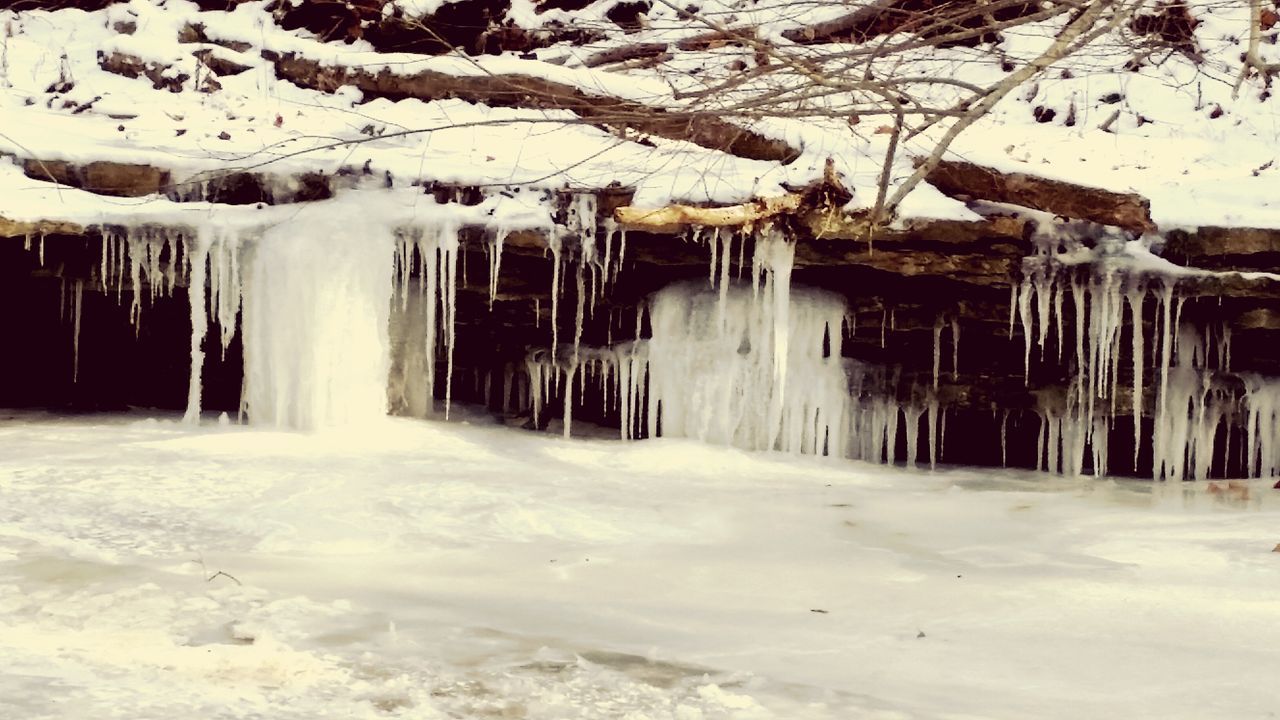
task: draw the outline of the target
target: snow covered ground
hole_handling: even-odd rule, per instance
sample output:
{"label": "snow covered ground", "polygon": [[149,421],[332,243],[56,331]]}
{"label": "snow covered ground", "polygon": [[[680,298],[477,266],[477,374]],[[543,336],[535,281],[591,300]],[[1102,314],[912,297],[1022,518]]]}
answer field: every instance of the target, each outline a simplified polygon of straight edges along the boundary
{"label": "snow covered ground", "polygon": [[750,453],[677,441],[566,440],[488,425],[391,420],[367,430],[308,435],[208,424],[196,430],[167,418],[17,414],[0,421],[0,717],[13,718],[605,718],[1262,718],[1280,716],[1274,676],[1280,635],[1279,493],[1263,482],[1213,492],[1205,482],[1178,485],[1084,480],[971,470],[912,473],[851,462]]}

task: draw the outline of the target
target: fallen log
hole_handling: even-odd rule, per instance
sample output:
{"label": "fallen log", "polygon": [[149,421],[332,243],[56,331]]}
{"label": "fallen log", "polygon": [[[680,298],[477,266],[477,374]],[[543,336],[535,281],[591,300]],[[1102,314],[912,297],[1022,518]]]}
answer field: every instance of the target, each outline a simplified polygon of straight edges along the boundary
{"label": "fallen log", "polygon": [[582,88],[555,82],[541,77],[511,73],[472,75],[455,75],[429,70],[408,74],[396,74],[385,68],[375,72],[356,67],[328,65],[290,53],[280,54],[264,50],[263,55],[273,62],[278,76],[302,87],[331,92],[343,86],[357,87],[368,97],[413,98],[425,101],[455,98],[497,107],[515,107],[571,111],[588,122],[694,144],[749,159],[789,163],[800,155],[800,151],[784,142],[727,122],[711,112],[689,112],[655,107],[602,94],[593,94]]}
{"label": "fallen log", "polygon": [[87,231],[83,226],[70,222],[55,220],[45,220],[29,221],[13,220],[0,215],[0,237],[25,237],[56,234],[78,235],[83,234]]}
{"label": "fallen log", "polygon": [[972,198],[1012,204],[1053,213],[1064,217],[1088,220],[1133,231],[1144,232],[1156,229],[1150,214],[1150,203],[1145,197],[1131,193],[1122,193],[1019,173],[1003,173],[997,170],[963,161],[944,160],[924,179],[945,194],[954,197]]}
{"label": "fallen log", "polygon": [[687,225],[718,227],[749,225],[778,215],[795,213],[801,206],[802,196],[796,193],[780,196],[760,199],[737,205],[717,207],[703,207],[675,204],[659,208],[640,208],[625,206],[617,208],[614,213],[615,220],[630,228],[650,230],[658,230]]}

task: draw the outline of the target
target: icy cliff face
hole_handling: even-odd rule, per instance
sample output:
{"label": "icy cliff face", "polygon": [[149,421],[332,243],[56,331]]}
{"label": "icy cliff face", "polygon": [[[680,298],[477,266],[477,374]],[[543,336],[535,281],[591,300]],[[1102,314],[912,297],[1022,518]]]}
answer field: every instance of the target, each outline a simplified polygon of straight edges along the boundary
{"label": "icy cliff face", "polygon": [[[570,435],[575,414],[618,426],[620,438],[685,437],[748,448],[845,456],[877,462],[936,465],[945,452],[945,426],[955,409],[940,380],[958,374],[960,327],[954,316],[931,319],[932,343],[915,364],[933,371],[910,374],[846,357],[855,340],[848,294],[812,290],[793,282],[797,244],[780,226],[696,231],[686,239],[710,252],[704,280],[682,281],[652,294],[630,321],[609,310],[609,338],[584,339],[584,330],[618,283],[628,240],[588,196],[571,197],[557,208],[494,194],[471,206],[437,203],[420,191],[355,189],[327,201],[238,212],[215,208],[174,218],[143,216],[135,224],[105,226],[92,282],[67,283],[62,295],[74,334],[85,287],[114,296],[137,329],[149,321],[149,306],[185,286],[190,304],[190,369],[186,418],[201,417],[206,352],[226,351],[238,335],[243,342],[242,416],[255,423],[303,429],[371,421],[389,412],[424,418],[449,411],[456,390],[455,356],[467,357],[473,373],[487,348],[459,334],[459,297],[465,277],[464,225],[495,224],[485,242],[490,314],[497,298],[508,239],[517,228],[537,228],[546,236],[550,287],[541,289],[551,317],[517,315],[550,344],[521,363],[515,357],[491,358],[505,372],[485,380],[485,399],[503,393],[495,408],[515,415],[531,408],[536,426],[557,415]],[[1021,354],[1040,432],[1017,441],[1039,468],[1071,475],[1117,469],[1170,480],[1280,473],[1276,382],[1232,366],[1232,331],[1205,313],[1188,313],[1187,281],[1238,279],[1244,275],[1178,267],[1150,252],[1159,238],[1132,239],[1105,228],[1065,228],[1044,217],[1009,301],[1010,346],[987,347],[967,365],[994,354]],[[1111,456],[1117,436],[1136,437],[1131,460]],[[881,332],[895,325],[891,308],[885,310]],[[43,255],[46,241],[36,240],[30,251]]]}
{"label": "icy cliff face", "polygon": [[[618,409],[623,436],[687,437],[746,448],[847,456],[877,462],[915,464],[926,459],[935,466],[944,445],[947,409],[936,394],[942,366],[942,318],[934,327],[933,383],[904,385],[885,370],[840,358],[848,309],[839,295],[789,287],[794,247],[767,230],[756,237],[751,288],[731,281],[719,264],[729,252],[713,253],[709,281],[677,284],[654,294],[647,307],[651,339],[619,349],[560,356],[536,352],[527,364],[537,390],[532,399],[536,414],[552,394],[562,394],[567,435],[574,407],[588,402],[587,379],[600,385],[601,410]],[[1009,334],[1020,320],[1028,378],[1033,362],[1055,364],[1070,371],[1069,383],[1035,390],[1040,427],[1036,451],[1038,468],[1070,475],[1108,472],[1110,436],[1129,414],[1133,429],[1133,470],[1158,479],[1181,480],[1233,475],[1266,476],[1277,474],[1277,381],[1231,374],[1231,333],[1224,325],[1201,326],[1183,319],[1178,278],[1207,273],[1173,266],[1150,253],[1145,242],[1105,238],[1092,247],[1045,236],[1039,252],[1026,260],[1023,279],[1013,287]],[[959,365],[959,328],[952,323],[952,369]],[[1007,438],[1001,437],[1002,455],[1007,455]]]}

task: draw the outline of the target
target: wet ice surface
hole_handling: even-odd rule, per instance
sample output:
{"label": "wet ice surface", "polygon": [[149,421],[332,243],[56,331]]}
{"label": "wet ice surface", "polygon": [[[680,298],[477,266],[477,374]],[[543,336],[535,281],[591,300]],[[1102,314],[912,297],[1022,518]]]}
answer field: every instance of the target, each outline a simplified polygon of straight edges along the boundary
{"label": "wet ice surface", "polygon": [[972,470],[910,473],[856,463],[758,454],[675,441],[565,440],[493,427],[391,420],[367,431],[306,435],[128,416],[64,418],[26,414],[0,421],[0,718],[627,718],[884,718],[1277,717],[1274,674],[1280,637],[1279,493],[1262,481],[1230,487],[1076,480]]}

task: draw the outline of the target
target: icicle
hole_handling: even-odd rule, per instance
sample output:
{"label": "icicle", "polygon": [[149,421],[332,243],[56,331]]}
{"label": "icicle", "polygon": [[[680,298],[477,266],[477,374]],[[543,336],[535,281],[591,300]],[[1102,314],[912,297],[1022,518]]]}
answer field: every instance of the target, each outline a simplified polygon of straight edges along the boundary
{"label": "icicle", "polygon": [[553,270],[551,296],[551,328],[552,332],[551,353],[554,357],[558,344],[558,307],[561,288],[561,239],[553,232],[548,240],[553,259]]}
{"label": "icicle", "polygon": [[1131,313],[1132,337],[1131,343],[1132,367],[1132,409],[1134,449],[1133,458],[1133,470],[1137,472],[1142,438],[1141,427],[1143,407],[1143,372],[1144,368],[1143,351],[1144,347],[1143,336],[1143,304],[1146,292],[1138,286],[1134,285],[1129,288],[1126,294],[1126,300]]}
{"label": "icicle", "polygon": [[745,265],[745,252],[747,241],[747,239],[744,235],[739,243],[738,248],[738,267],[737,278],[740,282]]}
{"label": "icicle", "polygon": [[941,348],[941,338],[943,326],[941,316],[935,322],[933,330],[933,354],[932,377],[932,388],[936,392],[939,386]]}
{"label": "icicle", "polygon": [[1045,456],[1049,419],[1043,412],[1039,414],[1040,420],[1040,430],[1038,435],[1036,471],[1045,471]]}
{"label": "icicle", "polygon": [[1020,283],[1010,283],[1010,289],[1009,312],[1008,336],[1011,340],[1013,337],[1016,317],[1019,306],[1018,295]]}
{"label": "icicle", "polygon": [[616,280],[616,270],[612,257],[613,239],[618,229],[617,222],[610,217],[605,217],[601,222],[604,229],[604,256],[603,260],[604,272],[604,281],[601,286],[603,300],[603,291],[608,285]]}
{"label": "icicle", "polygon": [[1008,468],[1007,453],[1007,434],[1008,410],[1003,410],[1001,414],[1000,436],[1001,454],[1001,463],[1004,468]]}
{"label": "icicle", "polygon": [[1087,358],[1085,353],[1086,323],[1089,312],[1087,296],[1083,282],[1076,278],[1071,279],[1073,313],[1075,320],[1076,403],[1084,402],[1085,387],[1087,376]]}
{"label": "icicle", "polygon": [[102,234],[103,243],[102,252],[98,273],[99,278],[100,288],[104,293],[108,290],[109,284],[109,269],[111,266],[112,233],[107,229],[103,229]]}
{"label": "icicle", "polygon": [[620,229],[620,243],[617,264],[617,268],[615,272],[615,280],[622,269],[626,251],[627,230],[625,226]]}
{"label": "icicle", "polygon": [[576,298],[575,327],[573,347],[574,364],[578,360],[584,321],[584,308],[585,294],[584,271],[585,258],[580,258],[576,268]]}
{"label": "icicle", "polygon": [[498,292],[501,264],[505,240],[507,234],[507,230],[500,230],[495,233],[490,250],[489,295],[489,309],[492,310]]}
{"label": "icicle", "polygon": [[437,304],[441,285],[439,269],[440,264],[439,237],[426,238],[420,231],[417,236],[417,246],[421,264],[421,295],[426,317],[423,344],[424,374],[426,385],[424,389],[422,401],[425,413],[433,409],[436,378],[437,321],[438,313]]}
{"label": "icicle", "polygon": [[1056,322],[1057,342],[1057,359],[1060,364],[1064,355],[1065,339],[1063,327],[1064,322],[1063,317],[1064,295],[1066,290],[1062,287],[1062,283],[1054,283],[1053,288],[1053,314]]}
{"label": "icicle", "polygon": [[83,308],[83,302],[84,280],[76,279],[73,283],[72,321],[73,327],[73,384],[78,383],[78,374],[80,347],[80,342]]}
{"label": "icicle", "polygon": [[906,466],[910,469],[917,468],[918,441],[920,422],[925,409],[914,404],[903,407],[902,411],[905,423],[907,456],[906,457]]}
{"label": "icicle", "polygon": [[575,362],[566,369],[566,373],[563,394],[563,436],[568,439],[571,435],[572,417],[572,412],[573,382],[577,369],[576,357]]}
{"label": "icicle", "polygon": [[[719,256],[718,258],[720,229],[716,228],[712,233],[708,242],[710,255],[708,271],[708,283],[711,288],[715,288],[717,280],[719,265]],[[701,232],[695,234],[695,238],[701,238]]]}
{"label": "icicle", "polygon": [[785,395],[790,329],[790,289],[795,247],[793,243],[784,238],[775,230],[757,240],[756,255],[764,254],[762,265],[768,272],[767,286],[770,296],[769,301],[773,322],[773,346],[774,381],[778,390],[778,399],[780,403],[785,401]]}
{"label": "icicle", "polygon": [[468,255],[464,249],[459,249],[458,253],[461,258],[462,271],[461,276],[461,287],[465,289],[468,288],[468,282],[469,274],[467,270]]}
{"label": "icicle", "polygon": [[1153,479],[1160,479],[1166,470],[1162,459],[1168,457],[1168,432],[1166,428],[1168,421],[1168,395],[1169,377],[1173,339],[1172,323],[1173,285],[1171,281],[1164,279],[1161,285],[1161,294],[1157,296],[1158,308],[1162,318],[1160,333],[1160,382],[1155,411],[1156,431],[1153,440]]}
{"label": "icicle", "polygon": [[444,307],[446,362],[445,405],[445,419],[449,418],[451,406],[452,378],[454,367],[454,353],[456,341],[456,320],[457,262],[460,249],[457,227],[452,225],[441,228],[441,246],[442,258],[441,277]]}
{"label": "icicle", "polygon": [[719,278],[719,295],[717,307],[717,325],[723,330],[725,319],[725,310],[727,302],[730,270],[730,256],[732,249],[733,233],[726,232],[722,235],[717,230],[717,237],[723,237],[722,242],[721,262]]}
{"label": "icicle", "polygon": [[886,428],[885,438],[886,448],[886,463],[890,465],[896,464],[897,433],[899,425],[899,415],[901,415],[901,407],[895,403],[890,405],[889,419]]}
{"label": "icicle", "polygon": [[1036,274],[1033,281],[1035,286],[1036,300],[1036,322],[1039,326],[1038,344],[1040,353],[1040,358],[1043,362],[1045,357],[1047,337],[1052,324],[1050,315],[1052,311],[1053,279],[1052,275],[1046,270]]}
{"label": "icicle", "polygon": [[941,460],[945,458],[947,419],[948,417],[947,408],[943,407],[940,412],[940,425],[938,449],[938,459]]}
{"label": "icicle", "polygon": [[141,292],[142,260],[140,256],[144,251],[142,244],[138,242],[134,233],[130,232],[127,236],[128,247],[127,254],[129,266],[129,279],[132,292],[129,317],[135,331],[135,337],[139,336],[141,321]]}
{"label": "icicle", "polygon": [[1029,374],[1031,351],[1033,341],[1031,307],[1031,295],[1033,291],[1032,283],[1025,278],[1019,283],[1017,305],[1021,321],[1024,338],[1024,384],[1029,385]]}
{"label": "icicle", "polygon": [[960,339],[960,326],[958,317],[954,316],[951,319],[952,351],[952,380],[958,380],[958,366]]}
{"label": "icicle", "polygon": [[240,313],[243,301],[243,283],[240,270],[240,250],[241,238],[229,232],[219,232],[209,249],[209,306],[219,326],[222,358],[225,359],[227,350],[236,334],[239,324],[237,319]]}
{"label": "icicle", "polygon": [[188,294],[191,328],[189,381],[187,405],[184,416],[184,422],[198,425],[202,404],[202,374],[205,356],[203,346],[208,328],[208,314],[206,308],[206,286],[209,249],[213,241],[212,231],[207,227],[201,227],[187,250],[188,270]]}
{"label": "icicle", "polygon": [[929,428],[930,440],[929,453],[930,469],[935,470],[937,465],[939,448],[941,443],[941,428],[939,420],[939,402],[936,394],[930,394],[927,403],[927,420]]}

